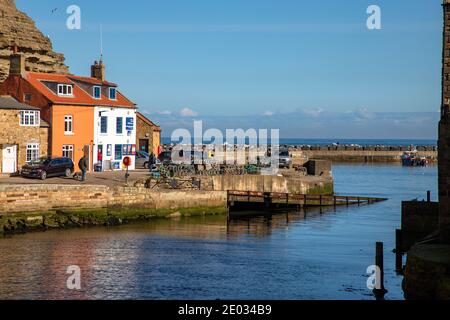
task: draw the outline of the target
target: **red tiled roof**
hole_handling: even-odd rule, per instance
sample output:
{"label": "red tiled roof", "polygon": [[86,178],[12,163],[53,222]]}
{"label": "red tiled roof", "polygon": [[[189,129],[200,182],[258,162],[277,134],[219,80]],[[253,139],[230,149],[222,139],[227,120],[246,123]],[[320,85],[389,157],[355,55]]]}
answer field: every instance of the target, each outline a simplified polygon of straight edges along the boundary
{"label": "red tiled roof", "polygon": [[[86,82],[90,84],[102,85],[110,87],[116,87],[116,85],[105,81],[103,82],[93,78],[82,77],[70,75],[41,73],[27,72],[26,80],[38,90],[51,102],[55,104],[77,105],[118,107],[135,108],[135,104],[118,91],[117,92],[117,100],[111,100],[106,96],[102,92],[101,99],[96,99],[89,93],[85,91],[73,81],[79,81]],[[53,82],[64,84],[73,84],[73,96],[59,96],[47,87],[42,81]]]}
{"label": "red tiled roof", "polygon": [[67,78],[72,79],[79,81],[88,83],[94,85],[102,85],[110,87],[117,87],[117,84],[106,81],[102,81],[95,78],[86,77],[69,75]]}
{"label": "red tiled roof", "polygon": [[136,116],[149,125],[158,128],[156,129],[160,129],[160,126],[157,125],[149,119],[142,114],[143,113],[138,112],[137,111]]}

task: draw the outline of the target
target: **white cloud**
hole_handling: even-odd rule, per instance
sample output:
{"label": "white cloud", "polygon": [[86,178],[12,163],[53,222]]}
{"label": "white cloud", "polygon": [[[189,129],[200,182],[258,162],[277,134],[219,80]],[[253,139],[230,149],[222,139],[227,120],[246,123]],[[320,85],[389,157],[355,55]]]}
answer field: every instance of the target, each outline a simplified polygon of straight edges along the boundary
{"label": "white cloud", "polygon": [[172,113],[172,111],[168,110],[159,110],[155,112],[156,114],[161,115],[171,115]]}
{"label": "white cloud", "polygon": [[302,110],[304,114],[316,117],[320,116],[324,111],[322,108],[313,108],[309,109],[304,109]]}
{"label": "white cloud", "polygon": [[268,111],[270,110],[266,111],[265,111],[263,115],[266,116],[273,116],[275,113],[272,111]]}
{"label": "white cloud", "polygon": [[198,113],[193,110],[189,108],[182,108],[184,109],[180,110],[180,115],[184,117],[194,117],[198,116]]}
{"label": "white cloud", "polygon": [[357,110],[353,112],[353,113],[357,119],[358,120],[370,120],[375,118],[375,114],[367,109],[368,108],[361,108]]}

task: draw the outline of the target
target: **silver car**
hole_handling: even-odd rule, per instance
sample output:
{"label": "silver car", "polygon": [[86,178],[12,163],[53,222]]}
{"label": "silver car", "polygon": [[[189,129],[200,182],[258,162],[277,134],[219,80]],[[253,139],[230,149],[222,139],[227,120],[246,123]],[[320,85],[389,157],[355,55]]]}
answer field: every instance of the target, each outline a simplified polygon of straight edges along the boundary
{"label": "silver car", "polygon": [[150,156],[147,152],[139,150],[139,151],[136,152],[136,169],[148,169],[149,167],[149,160]]}

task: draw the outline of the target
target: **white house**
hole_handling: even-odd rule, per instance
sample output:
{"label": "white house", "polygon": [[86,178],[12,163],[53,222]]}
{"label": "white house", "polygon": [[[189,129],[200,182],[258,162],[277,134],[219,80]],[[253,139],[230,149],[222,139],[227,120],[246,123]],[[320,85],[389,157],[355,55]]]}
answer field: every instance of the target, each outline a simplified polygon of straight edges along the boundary
{"label": "white house", "polygon": [[101,166],[102,170],[123,170],[127,168],[122,164],[125,157],[131,157],[131,165],[128,170],[135,170],[136,140],[136,109],[113,107],[95,107],[94,112],[94,142],[93,146],[94,150],[94,168]]}

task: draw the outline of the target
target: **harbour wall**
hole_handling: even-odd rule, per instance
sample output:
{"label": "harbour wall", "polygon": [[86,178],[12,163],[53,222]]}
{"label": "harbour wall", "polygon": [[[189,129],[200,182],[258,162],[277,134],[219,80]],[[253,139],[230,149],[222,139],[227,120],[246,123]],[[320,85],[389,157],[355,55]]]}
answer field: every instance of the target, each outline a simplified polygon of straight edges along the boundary
{"label": "harbour wall", "polygon": [[[333,149],[333,147],[311,147],[311,148],[300,150],[295,149],[290,151],[293,159],[293,163],[297,165],[302,165],[311,159],[330,160],[334,162],[396,162],[400,163],[401,158],[405,151],[391,150],[390,147],[378,148],[363,148],[347,147],[339,149]],[[437,161],[438,154],[437,150],[426,150],[422,151],[418,151],[417,156],[426,158],[431,162]]]}
{"label": "harbour wall", "polygon": [[0,187],[0,215],[31,212],[43,212],[63,210],[83,210],[111,208],[112,209],[161,209],[174,210],[182,208],[207,207],[226,207],[226,192],[219,191],[169,190],[157,191],[144,188],[128,187],[115,187],[92,185],[9,185]]}
{"label": "harbour wall", "polygon": [[279,176],[246,175],[242,176],[221,176],[203,177],[201,183],[201,190],[188,189],[184,190],[162,189],[156,190],[137,186],[131,187],[96,185],[54,185],[50,184],[28,185],[0,185],[0,216],[17,213],[38,212],[65,210],[115,209],[113,210],[126,209],[175,210],[182,208],[206,208],[221,207],[226,208],[227,196],[227,190],[284,193],[309,194],[333,194],[333,181],[331,177],[300,176],[291,178]]}
{"label": "harbour wall", "polygon": [[203,177],[201,179],[202,190],[225,191],[229,190],[236,191],[246,191],[265,192],[278,193],[301,194],[319,194],[328,195],[333,194],[334,189],[332,177],[304,176],[294,176],[290,177],[266,175],[244,175],[240,176],[218,175],[219,176]]}

